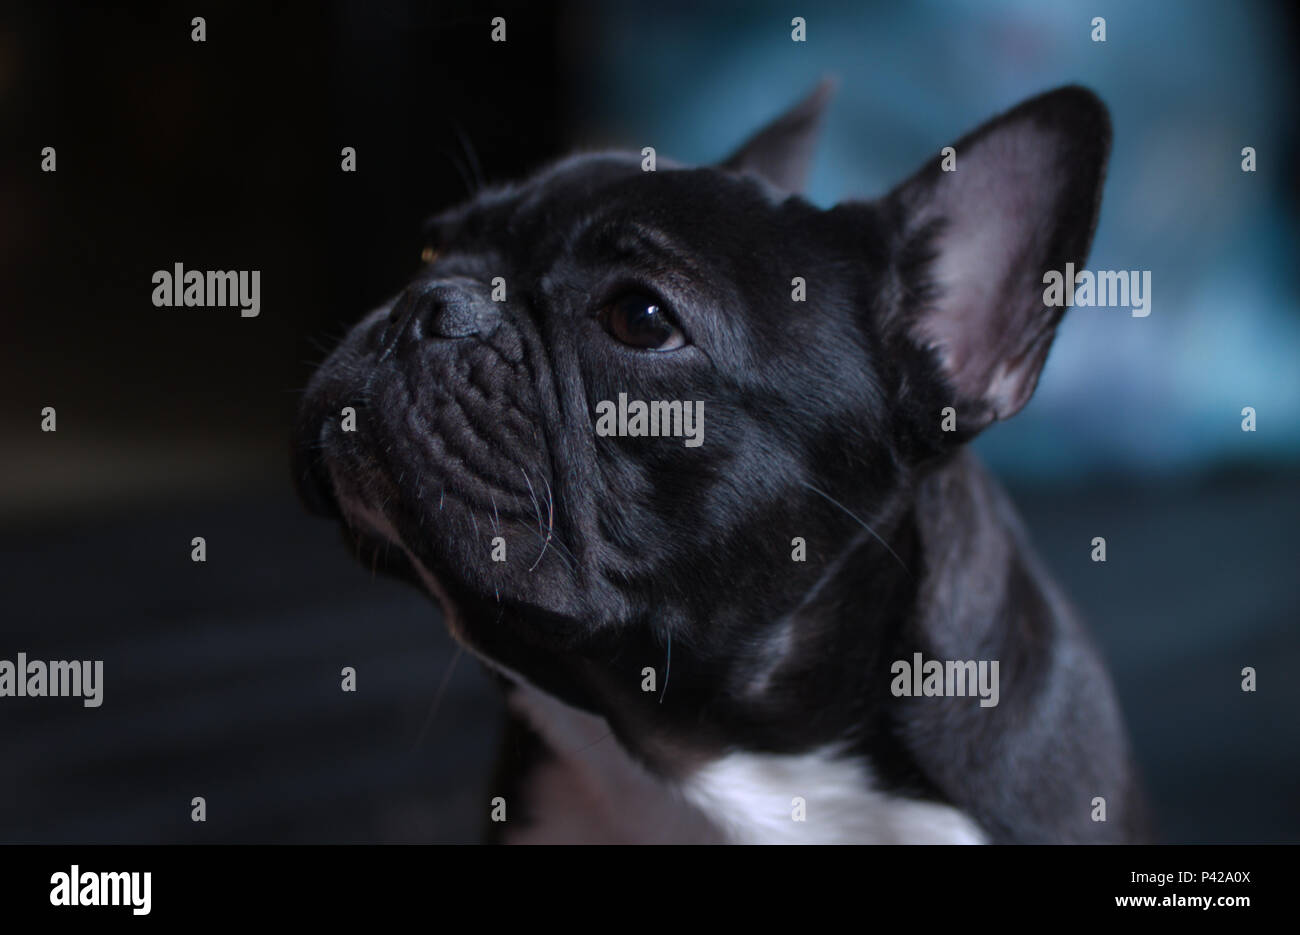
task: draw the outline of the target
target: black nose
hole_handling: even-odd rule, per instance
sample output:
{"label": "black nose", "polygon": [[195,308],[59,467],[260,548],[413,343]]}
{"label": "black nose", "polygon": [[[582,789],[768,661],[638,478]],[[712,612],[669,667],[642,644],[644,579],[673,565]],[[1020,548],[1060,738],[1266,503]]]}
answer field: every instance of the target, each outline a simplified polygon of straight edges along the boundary
{"label": "black nose", "polygon": [[496,304],[483,296],[475,283],[467,280],[440,280],[413,284],[404,291],[391,310],[383,342],[389,351],[401,340],[456,339],[491,335],[501,320]]}

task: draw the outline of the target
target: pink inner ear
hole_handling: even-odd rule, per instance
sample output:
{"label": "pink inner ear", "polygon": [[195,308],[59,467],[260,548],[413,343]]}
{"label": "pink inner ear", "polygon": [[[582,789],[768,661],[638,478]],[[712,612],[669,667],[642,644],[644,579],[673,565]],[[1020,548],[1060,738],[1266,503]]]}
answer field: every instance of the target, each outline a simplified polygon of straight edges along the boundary
{"label": "pink inner ear", "polygon": [[945,219],[932,272],[939,298],[920,314],[914,327],[917,337],[938,349],[948,380],[964,399],[987,403],[1000,418],[1012,414],[1029,397],[1044,355],[1032,352],[1054,325],[1056,316],[1044,311],[1041,263],[1054,229],[1055,213],[1064,182],[1057,168],[1058,140],[1028,120],[993,130],[965,151],[957,150],[957,170],[938,175],[925,214]]}

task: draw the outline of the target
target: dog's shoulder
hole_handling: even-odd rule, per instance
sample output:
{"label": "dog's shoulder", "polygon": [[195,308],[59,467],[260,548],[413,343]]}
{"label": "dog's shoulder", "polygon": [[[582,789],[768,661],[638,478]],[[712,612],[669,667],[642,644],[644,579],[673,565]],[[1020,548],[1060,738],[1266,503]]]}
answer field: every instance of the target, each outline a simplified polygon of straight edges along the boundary
{"label": "dog's shoulder", "polygon": [[[991,658],[1001,662],[1001,700],[995,708],[962,705],[963,699],[934,699],[932,704],[896,707],[898,735],[927,778],[950,800],[976,817],[1001,842],[1097,842],[1143,839],[1145,822],[1118,704],[1100,655],[1079,616],[1035,554],[1011,501],[972,453],[963,452],[921,482],[916,499],[916,519],[924,568],[917,605],[904,639],[939,659]],[[1104,801],[1107,820],[1098,820],[1100,801]]]}

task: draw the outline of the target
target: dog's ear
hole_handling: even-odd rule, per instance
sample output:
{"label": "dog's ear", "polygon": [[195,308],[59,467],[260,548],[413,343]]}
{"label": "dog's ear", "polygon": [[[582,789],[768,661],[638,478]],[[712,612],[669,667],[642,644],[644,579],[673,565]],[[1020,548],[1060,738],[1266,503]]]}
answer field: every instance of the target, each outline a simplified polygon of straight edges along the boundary
{"label": "dog's ear", "polygon": [[838,84],[832,78],[822,80],[810,95],[756,133],[725,161],[720,164],[721,168],[735,172],[756,175],[784,192],[797,194],[803,191],[812,159],[823,114]]}
{"label": "dog's ear", "polygon": [[929,349],[943,379],[937,399],[949,398],[957,414],[957,440],[965,440],[994,420],[1006,418],[1021,410],[1033,392],[1064,308],[1044,305],[1044,273],[1085,262],[1097,219],[1111,135],[1107,108],[1087,89],[1071,86],[1033,98],[983,125],[947,149],[884,199],[884,206],[897,235],[894,265],[902,299],[887,328],[916,348]]}

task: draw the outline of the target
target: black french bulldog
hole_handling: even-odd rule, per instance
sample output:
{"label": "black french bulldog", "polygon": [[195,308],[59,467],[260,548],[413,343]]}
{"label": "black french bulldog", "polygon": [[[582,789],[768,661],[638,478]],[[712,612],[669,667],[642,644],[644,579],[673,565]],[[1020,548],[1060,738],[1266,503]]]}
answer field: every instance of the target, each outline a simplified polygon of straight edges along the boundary
{"label": "black french bulldog", "polygon": [[[955,143],[955,170],[939,155],[883,199],[820,209],[798,196],[829,89],[825,84],[717,167],[644,166],[639,155],[577,155],[434,218],[424,267],[397,299],[363,319],[313,377],[302,410],[295,469],[306,500],[365,541],[398,545],[411,576],[439,600],[453,636],[504,677],[513,723],[498,787],[496,837],[509,841],[1127,842],[1146,833],[1121,718],[1105,669],[1069,608],[1029,551],[1012,508],[962,444],[1030,399],[1064,308],[1044,306],[1043,273],[1084,263],[1097,219],[1111,132],[1106,108],[1087,90],[1070,86],[1027,101]],[[598,409],[620,398],[697,406],[702,440],[595,432]],[[974,698],[975,660],[992,667],[993,690]]]}

